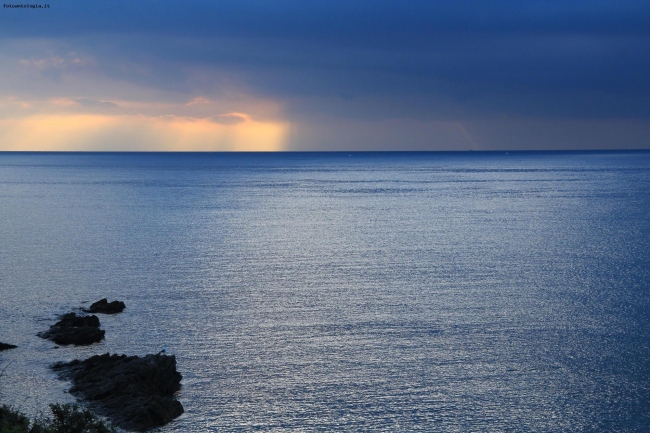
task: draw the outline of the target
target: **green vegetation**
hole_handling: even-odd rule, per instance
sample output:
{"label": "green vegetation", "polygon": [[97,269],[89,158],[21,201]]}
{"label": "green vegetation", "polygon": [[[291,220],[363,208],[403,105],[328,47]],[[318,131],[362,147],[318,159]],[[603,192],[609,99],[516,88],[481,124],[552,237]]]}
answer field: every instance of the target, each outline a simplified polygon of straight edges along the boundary
{"label": "green vegetation", "polygon": [[112,426],[98,417],[87,409],[80,409],[77,405],[65,404],[51,404],[50,408],[52,412],[52,419],[39,419],[31,422],[25,415],[5,405],[0,407],[0,433],[117,433],[116,429]]}

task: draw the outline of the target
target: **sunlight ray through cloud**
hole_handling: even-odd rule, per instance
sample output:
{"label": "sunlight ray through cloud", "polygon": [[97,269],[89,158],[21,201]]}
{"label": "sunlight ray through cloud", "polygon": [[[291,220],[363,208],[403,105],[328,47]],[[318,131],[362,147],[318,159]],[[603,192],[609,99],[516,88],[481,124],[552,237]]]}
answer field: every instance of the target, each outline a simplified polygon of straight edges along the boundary
{"label": "sunlight ray through cloud", "polygon": [[0,150],[7,151],[19,150],[42,151],[77,151],[81,150],[100,151],[108,150],[131,151],[278,151],[285,150],[288,124],[280,122],[262,122],[240,117],[241,121],[234,123],[220,123],[207,119],[197,119],[173,116],[115,116],[96,114],[40,114],[19,118],[0,119]]}

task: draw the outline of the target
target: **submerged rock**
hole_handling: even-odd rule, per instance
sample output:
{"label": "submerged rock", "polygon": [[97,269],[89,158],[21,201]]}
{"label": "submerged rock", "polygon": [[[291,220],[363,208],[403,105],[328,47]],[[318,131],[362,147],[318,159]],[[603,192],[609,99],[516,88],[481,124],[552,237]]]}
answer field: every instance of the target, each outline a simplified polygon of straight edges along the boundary
{"label": "submerged rock", "polygon": [[99,329],[100,323],[97,316],[78,316],[73,312],[61,316],[59,321],[48,330],[37,334],[39,337],[51,340],[58,344],[65,345],[73,344],[74,345],[89,345],[101,341],[104,337],[105,331]]}
{"label": "submerged rock", "polygon": [[17,346],[10,344],[0,342],[0,351],[16,348],[17,348]]}
{"label": "submerged rock", "polygon": [[174,398],[174,393],[179,390],[182,376],[176,369],[176,356],[160,354],[141,357],[107,354],[94,356],[83,361],[75,360],[69,363],[57,363],[51,368],[59,373],[60,377],[72,380],[73,386],[70,390],[71,394],[87,399],[114,424],[123,429],[141,431],[164,425],[184,412],[181,403]]}
{"label": "submerged rock", "polygon": [[83,311],[90,313],[95,313],[112,314],[121,313],[125,308],[124,302],[120,301],[113,301],[109,303],[106,298],[104,298],[92,304],[89,309]]}

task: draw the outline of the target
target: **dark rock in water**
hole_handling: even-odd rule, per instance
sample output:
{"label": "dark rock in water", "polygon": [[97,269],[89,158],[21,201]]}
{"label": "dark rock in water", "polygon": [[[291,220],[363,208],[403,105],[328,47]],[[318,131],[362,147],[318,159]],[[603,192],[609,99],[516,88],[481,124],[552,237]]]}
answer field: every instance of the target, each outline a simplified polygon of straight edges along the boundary
{"label": "dark rock in water", "polygon": [[179,390],[182,376],[176,369],[176,356],[161,355],[147,355],[143,357],[120,355],[112,355],[108,354],[94,356],[83,361],[77,360],[67,363],[58,363],[52,366],[53,370],[57,371],[62,378],[71,379],[73,384],[70,393],[88,400],[114,424],[126,430],[144,431],[151,428],[164,425],[184,412],[181,403],[174,398],[174,393]]}
{"label": "dark rock in water", "polygon": [[83,310],[89,313],[93,313],[114,314],[122,312],[125,308],[124,302],[120,301],[114,301],[109,303],[106,298],[105,298],[92,304],[88,310]]}
{"label": "dark rock in water", "polygon": [[16,348],[17,348],[17,346],[10,344],[0,342],[0,351]]}
{"label": "dark rock in water", "polygon": [[100,323],[97,316],[78,316],[73,312],[60,316],[60,320],[47,331],[36,334],[43,338],[51,340],[58,344],[65,345],[73,344],[74,345],[89,345],[101,341],[104,337],[105,331],[99,329]]}

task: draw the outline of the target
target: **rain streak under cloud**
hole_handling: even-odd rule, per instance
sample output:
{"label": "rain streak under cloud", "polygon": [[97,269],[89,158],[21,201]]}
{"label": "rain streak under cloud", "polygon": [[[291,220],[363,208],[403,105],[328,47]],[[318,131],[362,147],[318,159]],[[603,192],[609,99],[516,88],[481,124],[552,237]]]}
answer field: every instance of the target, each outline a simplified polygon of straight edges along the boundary
{"label": "rain streak under cloud", "polygon": [[635,1],[514,2],[446,1],[311,1],[128,1],[94,2],[58,0],[48,9],[3,9],[0,13],[0,150],[413,150],[650,148],[650,3]]}

